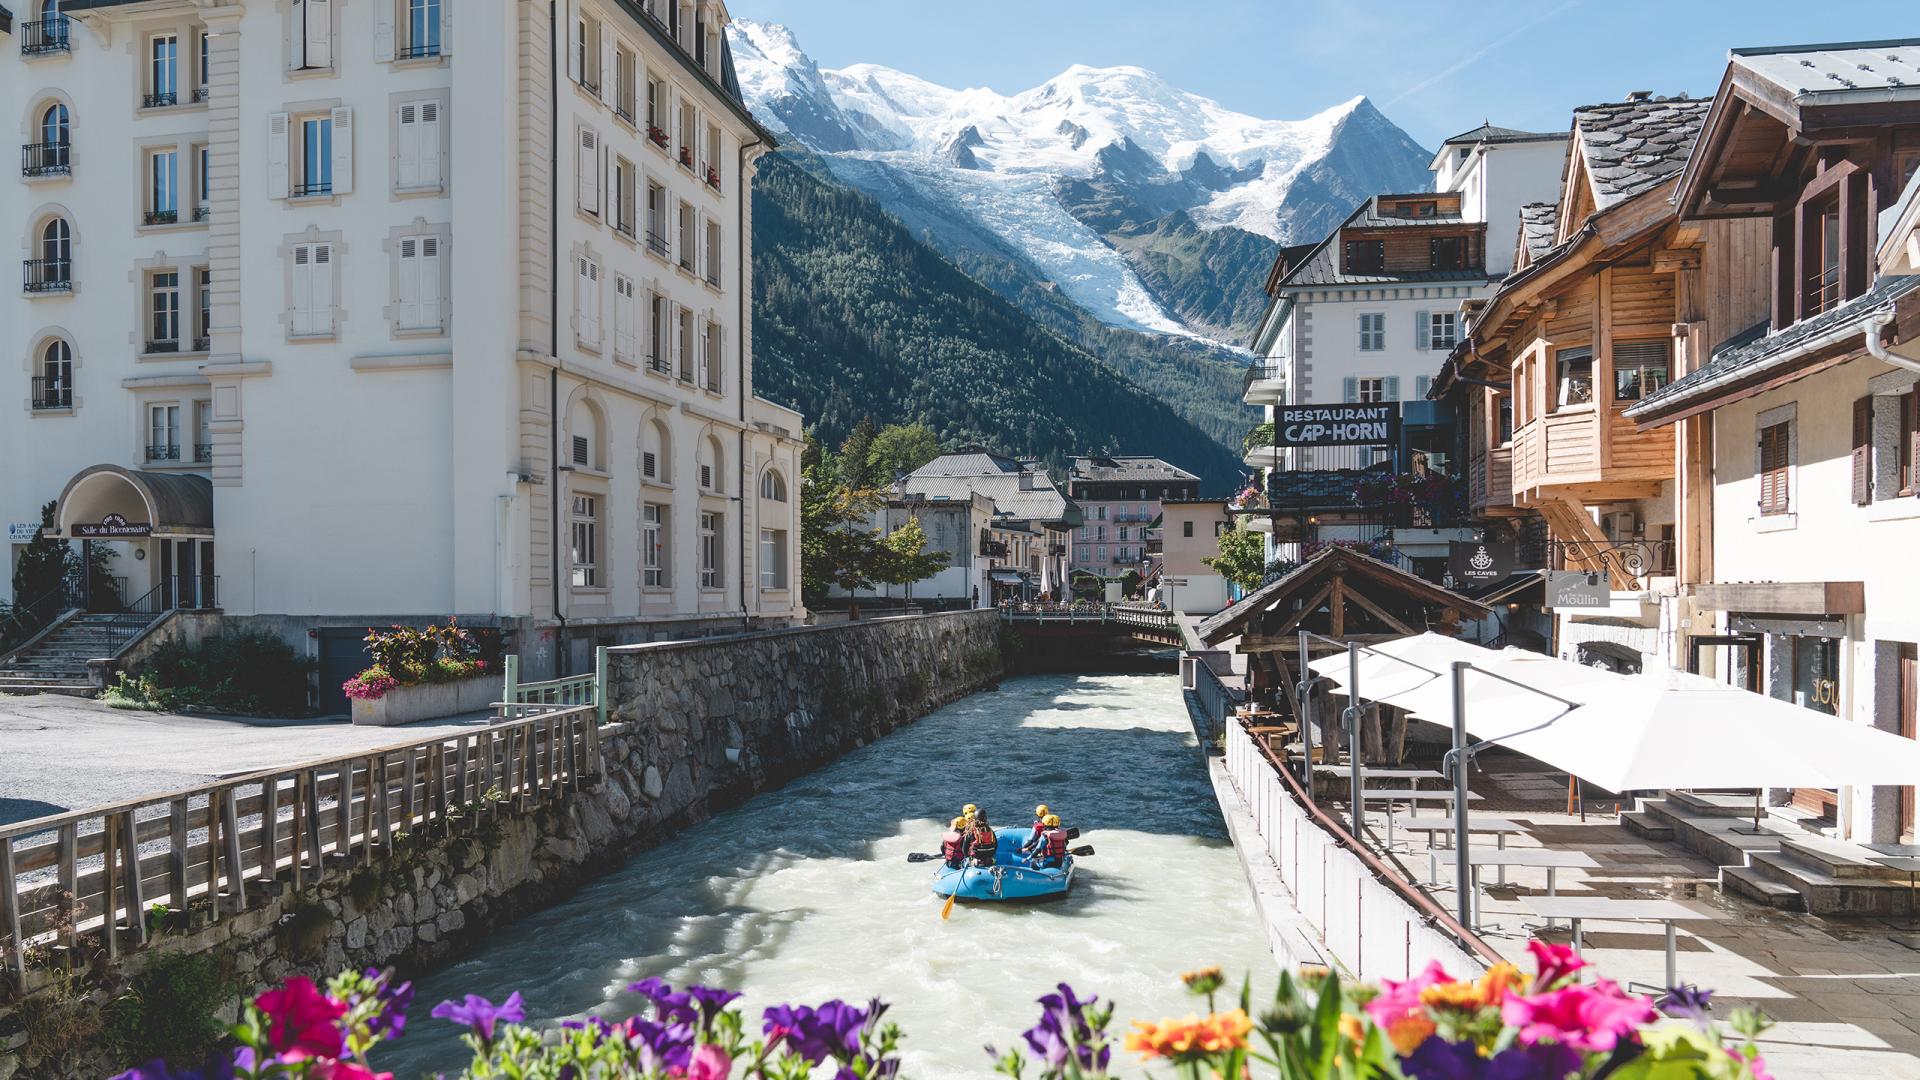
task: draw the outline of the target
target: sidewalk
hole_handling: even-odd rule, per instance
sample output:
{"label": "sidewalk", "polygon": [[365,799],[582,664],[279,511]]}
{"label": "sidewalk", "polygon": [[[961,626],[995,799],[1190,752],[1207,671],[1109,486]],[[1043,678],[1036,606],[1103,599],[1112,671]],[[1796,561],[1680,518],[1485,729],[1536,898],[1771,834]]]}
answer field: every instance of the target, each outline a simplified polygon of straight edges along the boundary
{"label": "sidewalk", "polygon": [[213,716],[117,710],[92,700],[45,695],[0,699],[0,824],[199,785],[226,776],[278,765],[376,747],[486,723],[484,712],[402,727],[356,727],[345,721]]}

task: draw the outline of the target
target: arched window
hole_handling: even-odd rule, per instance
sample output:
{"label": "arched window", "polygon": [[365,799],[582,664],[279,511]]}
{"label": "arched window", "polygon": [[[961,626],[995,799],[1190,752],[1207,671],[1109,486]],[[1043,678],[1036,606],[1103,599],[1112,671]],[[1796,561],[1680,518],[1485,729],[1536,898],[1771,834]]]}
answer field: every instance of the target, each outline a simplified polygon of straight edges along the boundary
{"label": "arched window", "polygon": [[42,113],[40,129],[42,142],[51,145],[67,145],[70,141],[69,118],[68,110],[64,103],[54,102]]}
{"label": "arched window", "polygon": [[777,470],[769,469],[763,475],[760,487],[760,494],[762,498],[774,501],[787,502],[787,489],[783,478]]}
{"label": "arched window", "polygon": [[722,450],[718,440],[710,436],[703,440],[699,457],[699,485],[702,490],[714,493],[724,493]]}
{"label": "arched window", "polygon": [[51,19],[59,16],[59,0],[42,0],[40,10],[42,19]]}
{"label": "arched window", "polygon": [[646,480],[666,485],[671,482],[672,471],[668,433],[659,420],[649,420],[642,428],[641,465],[642,476]]}
{"label": "arched window", "polygon": [[599,435],[599,419],[597,411],[590,403],[582,402],[576,407],[570,427],[571,440],[570,459],[573,465],[580,468],[601,469],[602,456]]}
{"label": "arched window", "polygon": [[72,407],[73,394],[71,346],[64,340],[56,338],[48,343],[41,352],[39,369],[34,378],[33,406],[37,409],[64,409]]}
{"label": "arched window", "polygon": [[47,222],[43,229],[41,238],[42,244],[41,258],[52,262],[64,264],[71,260],[71,232],[68,223],[61,217],[54,217]]}

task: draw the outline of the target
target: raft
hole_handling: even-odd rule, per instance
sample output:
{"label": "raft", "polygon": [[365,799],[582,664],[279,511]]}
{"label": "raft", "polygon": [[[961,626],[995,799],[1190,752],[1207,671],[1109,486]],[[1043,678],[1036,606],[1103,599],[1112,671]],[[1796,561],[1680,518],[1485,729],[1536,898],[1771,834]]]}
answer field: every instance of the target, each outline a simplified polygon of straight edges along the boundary
{"label": "raft", "polygon": [[931,884],[934,894],[944,897],[957,894],[958,898],[971,901],[1000,901],[1035,900],[1064,896],[1071,887],[1074,870],[1074,856],[1068,855],[1059,869],[1038,869],[1027,865],[1027,858],[1017,850],[1031,831],[1027,826],[996,827],[996,864],[991,867],[966,866],[960,869],[950,869],[943,862],[936,867]]}

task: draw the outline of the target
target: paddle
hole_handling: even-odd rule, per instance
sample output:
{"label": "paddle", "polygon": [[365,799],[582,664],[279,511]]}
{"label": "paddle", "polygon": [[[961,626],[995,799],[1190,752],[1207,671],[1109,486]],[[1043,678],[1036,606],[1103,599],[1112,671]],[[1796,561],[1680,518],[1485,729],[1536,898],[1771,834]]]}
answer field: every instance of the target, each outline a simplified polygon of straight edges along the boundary
{"label": "paddle", "polygon": [[965,884],[966,876],[971,867],[963,867],[960,881],[956,883],[953,890],[949,894],[941,909],[940,918],[944,921],[949,919],[956,902],[959,889]]}

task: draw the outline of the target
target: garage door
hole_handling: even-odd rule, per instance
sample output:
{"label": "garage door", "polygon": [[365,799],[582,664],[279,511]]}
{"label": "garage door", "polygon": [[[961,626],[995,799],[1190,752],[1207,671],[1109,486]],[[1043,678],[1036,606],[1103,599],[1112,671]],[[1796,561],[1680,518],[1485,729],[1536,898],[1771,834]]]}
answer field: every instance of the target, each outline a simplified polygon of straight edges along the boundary
{"label": "garage door", "polygon": [[318,629],[318,708],[321,715],[351,716],[350,706],[341,686],[372,663],[363,641],[367,632],[364,627],[334,627]]}

